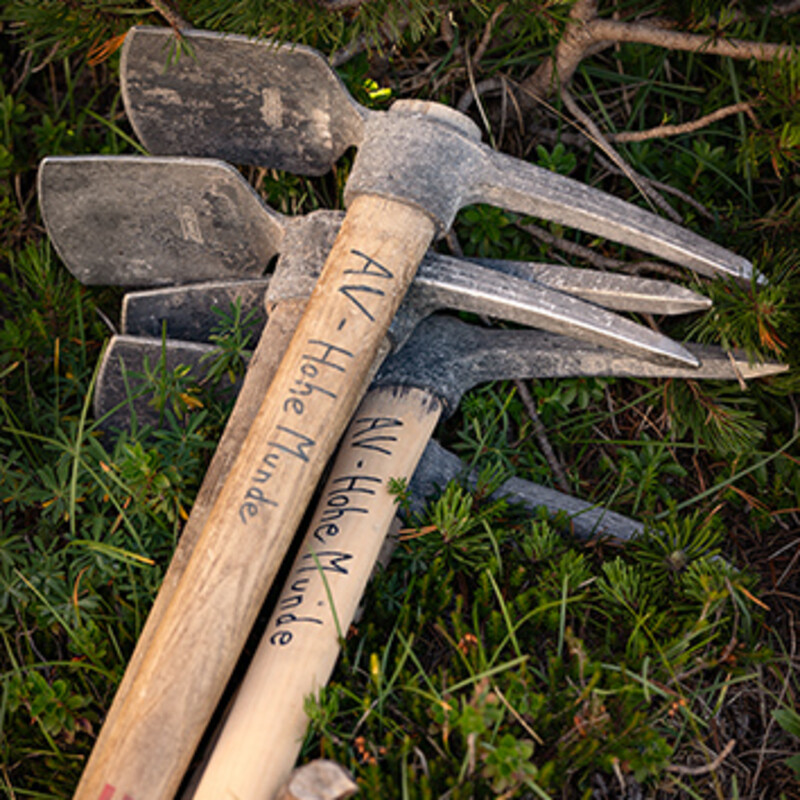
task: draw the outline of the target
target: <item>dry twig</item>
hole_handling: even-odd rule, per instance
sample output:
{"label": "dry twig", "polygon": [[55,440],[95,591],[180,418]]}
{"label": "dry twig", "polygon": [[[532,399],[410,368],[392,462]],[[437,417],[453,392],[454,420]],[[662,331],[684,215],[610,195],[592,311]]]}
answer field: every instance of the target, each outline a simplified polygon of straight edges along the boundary
{"label": "dry twig", "polygon": [[739,113],[747,113],[754,122],[755,120],[752,110],[753,106],[752,102],[740,102],[714,111],[696,120],[676,125],[661,125],[644,131],[629,131],[607,134],[608,140],[616,142],[639,142],[654,138],[662,138],[696,131],[728,116]]}
{"label": "dry twig", "polygon": [[534,432],[540,448],[548,463],[553,473],[555,481],[560,491],[568,495],[572,493],[565,472],[551,445],[543,424],[537,412],[532,398],[523,381],[515,379],[514,383],[521,399],[532,422]]}
{"label": "dry twig", "polygon": [[172,5],[168,0],[148,0],[149,4],[159,13],[161,14],[168,23],[174,30],[176,34],[180,35],[181,30],[190,28],[191,26]]}
{"label": "dry twig", "polygon": [[494,27],[498,19],[507,6],[507,3],[501,3],[492,14],[485,27],[480,41],[473,57],[473,65],[477,66],[485,53],[490,43]]}
{"label": "dry twig", "polygon": [[[714,221],[714,215],[693,197],[671,185],[650,177],[646,178],[650,185],[659,191],[674,196],[694,209],[699,214],[705,218]],[[552,143],[561,142],[566,145],[579,148],[585,152],[591,152],[591,142],[586,137],[553,130],[540,129],[537,133],[537,138]],[[601,154],[596,154],[597,162],[610,174],[625,174]]]}
{"label": "dry twig", "polygon": [[661,196],[649,183],[647,179],[636,172],[617,152],[608,142],[603,134],[590,117],[582,111],[570,93],[566,88],[562,88],[561,93],[564,104],[569,111],[582,125],[586,134],[626,176],[636,187],[646,199],[650,200],[668,217],[674,222],[681,223],[681,217]]}
{"label": "dry twig", "polygon": [[667,771],[678,774],[693,776],[703,775],[714,771],[720,767],[725,759],[733,750],[736,744],[736,740],[731,738],[720,752],[712,761],[705,765],[697,767],[690,767],[678,765],[671,765],[667,767]]}

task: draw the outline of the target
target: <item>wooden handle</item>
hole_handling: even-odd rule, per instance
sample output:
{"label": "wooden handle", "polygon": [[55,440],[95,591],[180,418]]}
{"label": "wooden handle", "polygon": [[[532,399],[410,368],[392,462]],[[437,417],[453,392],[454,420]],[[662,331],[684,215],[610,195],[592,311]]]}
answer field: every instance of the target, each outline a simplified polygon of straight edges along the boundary
{"label": "wooden handle", "polygon": [[158,625],[175,591],[213,506],[263,399],[307,303],[306,297],[282,301],[271,311],[265,328],[252,356],[240,391],[191,509],[191,513],[184,527],[160,588],[135,647],[97,740],[97,747],[102,751],[104,739],[113,727],[120,707],[129,690]]}
{"label": "wooden handle", "polygon": [[321,472],[364,389],[366,377],[383,336],[433,235],[433,223],[423,212],[392,201],[359,196],[350,209],[300,323],[170,601],[164,611],[102,748],[95,748],[75,800],[107,800],[128,795],[129,800],[166,800],[174,794],[215,708],[275,574],[302,517]]}
{"label": "wooden handle", "polygon": [[383,388],[371,391],[359,407],[341,445],[331,473],[281,595],[202,776],[192,800],[271,800],[294,766],[309,721],[303,708],[304,698],[326,685],[339,653],[339,634],[346,635],[397,508],[387,486],[390,478],[411,478],[440,416],[440,403],[423,390]]}

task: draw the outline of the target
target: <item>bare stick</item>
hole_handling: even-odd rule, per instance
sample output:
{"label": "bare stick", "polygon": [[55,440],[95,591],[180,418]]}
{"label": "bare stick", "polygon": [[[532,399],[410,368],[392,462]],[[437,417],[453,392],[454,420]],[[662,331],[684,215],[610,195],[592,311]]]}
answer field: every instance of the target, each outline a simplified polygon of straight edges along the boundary
{"label": "bare stick", "polygon": [[[671,185],[649,177],[645,179],[655,188],[664,193],[674,196],[693,208],[702,216],[710,220],[715,220],[714,215],[693,197]],[[592,147],[591,140],[582,135],[571,134],[567,132],[543,130],[537,131],[538,138],[551,142],[556,142],[560,141],[564,144],[576,147],[586,152],[591,152]],[[601,153],[597,153],[596,156],[599,164],[610,173],[617,174],[625,174]],[[515,95],[511,94],[512,100]]]}
{"label": "bare stick", "polygon": [[671,765],[666,768],[671,773],[686,775],[695,776],[703,775],[714,771],[719,768],[725,759],[733,750],[736,744],[736,739],[731,739],[714,759],[709,763],[705,765],[697,767],[690,767],[678,765]]}
{"label": "bare stick", "polygon": [[587,247],[554,235],[540,227],[533,224],[525,224],[517,223],[517,227],[550,245],[586,261],[592,265],[601,269],[614,269],[630,274],[638,274],[644,271],[651,271],[678,280],[681,276],[680,271],[659,262],[643,261],[633,263],[607,257],[599,254]]}
{"label": "bare stick", "polygon": [[693,121],[675,125],[663,125],[641,131],[629,131],[606,134],[607,139],[616,142],[637,142],[655,138],[662,138],[696,131],[726,117],[743,112],[752,115],[753,104],[749,102],[742,102],[719,109]]}
{"label": "bare stick", "polygon": [[149,4],[164,17],[164,18],[179,36],[181,30],[191,27],[189,23],[177,12],[167,0],[148,0]]}
{"label": "bare stick", "polygon": [[671,30],[664,27],[645,23],[629,23],[606,19],[597,19],[592,21],[592,34],[596,41],[608,41],[649,44],[669,49],[728,57],[741,60],[751,60],[768,61],[792,57],[792,47],[786,44],[777,44],[737,39],[711,39],[708,35]]}
{"label": "bare stick", "polygon": [[608,142],[603,134],[591,118],[579,107],[569,91],[565,87],[561,93],[564,104],[570,112],[584,127],[591,139],[618,167],[643,195],[646,199],[650,200],[662,210],[673,222],[681,223],[681,217],[648,183],[646,179],[635,171]]}
{"label": "bare stick", "polygon": [[473,58],[473,65],[477,66],[485,53],[490,43],[494,27],[498,19],[507,7],[508,3],[501,3],[494,11],[487,22],[483,33]]}
{"label": "bare stick", "polygon": [[516,379],[514,382],[521,399],[532,422],[534,433],[541,449],[553,473],[558,488],[567,495],[572,493],[564,470],[552,447],[543,424],[540,419],[529,391],[522,380]]}

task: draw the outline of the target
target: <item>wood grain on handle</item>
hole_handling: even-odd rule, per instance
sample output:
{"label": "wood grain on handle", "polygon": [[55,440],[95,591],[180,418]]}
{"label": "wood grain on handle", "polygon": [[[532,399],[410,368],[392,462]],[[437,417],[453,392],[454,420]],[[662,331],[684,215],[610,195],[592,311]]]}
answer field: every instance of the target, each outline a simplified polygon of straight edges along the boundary
{"label": "wood grain on handle", "polygon": [[[128,693],[157,627],[170,602],[221,489],[271,382],[307,303],[307,298],[292,298],[278,304],[269,314],[267,323],[250,360],[242,386],[197,495],[155,600],[99,734],[96,745],[98,752],[105,750],[105,739],[114,728],[119,711]],[[87,768],[84,779],[88,777],[91,768]]]}
{"label": "wood grain on handle", "polygon": [[386,388],[372,390],[360,405],[342,443],[318,505],[269,624],[250,665],[192,800],[272,800],[294,767],[308,723],[303,699],[326,685],[339,653],[339,633],[347,632],[396,511],[396,505],[386,486],[390,478],[411,478],[439,418],[442,406],[428,392],[412,388]]}
{"label": "wood grain on handle", "polygon": [[275,574],[297,528],[323,468],[364,391],[375,353],[434,233],[433,223],[424,212],[392,201],[361,196],[353,202],[300,323],[162,618],[101,749],[95,748],[75,800],[98,800],[118,795],[133,800],[166,800],[173,796],[217,704]]}

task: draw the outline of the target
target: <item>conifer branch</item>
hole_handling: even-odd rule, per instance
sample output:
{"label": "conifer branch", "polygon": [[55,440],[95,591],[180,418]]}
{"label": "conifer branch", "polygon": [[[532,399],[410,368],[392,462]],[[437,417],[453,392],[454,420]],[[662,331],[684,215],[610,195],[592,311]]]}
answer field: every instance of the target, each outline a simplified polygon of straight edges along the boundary
{"label": "conifer branch", "polygon": [[585,58],[610,46],[621,43],[635,43],[661,47],[668,49],[722,56],[744,60],[770,61],[790,58],[794,51],[791,45],[781,43],[777,44],[738,39],[712,38],[706,35],[674,30],[666,21],[628,22],[597,17],[597,0],[577,0],[569,15],[569,23],[551,58],[543,62],[531,76],[520,84],[521,102],[530,109],[542,98],[558,91],[568,84],[580,64]]}

